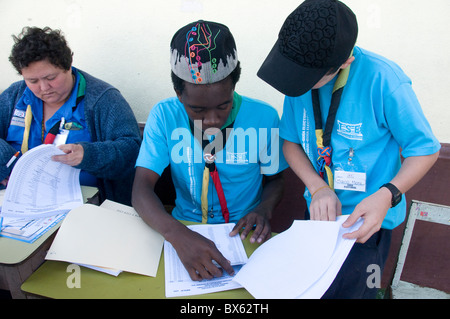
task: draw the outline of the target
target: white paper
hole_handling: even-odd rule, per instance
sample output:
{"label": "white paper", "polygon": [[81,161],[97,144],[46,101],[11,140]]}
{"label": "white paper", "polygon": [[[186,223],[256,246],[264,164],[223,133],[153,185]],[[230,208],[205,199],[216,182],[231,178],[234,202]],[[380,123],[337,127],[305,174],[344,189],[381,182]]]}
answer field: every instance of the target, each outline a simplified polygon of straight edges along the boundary
{"label": "white paper", "polygon": [[[241,288],[241,285],[233,281],[233,277],[229,276],[224,270],[222,277],[209,280],[195,281],[192,280],[173,247],[169,242],[165,241],[164,246],[165,274],[165,291],[166,297],[171,297],[196,295]],[[214,242],[216,246],[223,256],[230,261],[236,274],[241,268],[248,260],[242,241],[239,235],[230,238],[229,234],[235,225],[231,223],[229,224],[208,224],[187,226],[192,230],[197,232]]]}
{"label": "white paper", "polygon": [[240,265],[245,264],[248,260],[242,241],[238,235],[231,237],[229,235],[235,225],[234,223],[229,223],[227,224],[208,224],[194,225],[186,226],[190,229],[213,241],[218,249],[226,259],[230,261],[231,265]]}
{"label": "white paper", "polygon": [[4,217],[10,217],[36,219],[66,213],[70,210],[83,204],[82,194],[79,179],[80,170],[59,162],[52,161],[51,156],[56,155],[65,154],[54,145],[41,145],[26,152],[17,162],[12,172],[5,192],[1,214]]}
{"label": "white paper", "polygon": [[77,264],[83,267],[98,271],[111,275],[116,277],[123,271],[119,270],[110,268],[93,266],[91,265],[81,264]]}
{"label": "white paper", "polygon": [[[329,261],[326,270],[320,278],[304,292],[296,297],[299,299],[316,299],[321,298],[333,282],[354,244],[357,239],[344,239],[343,234],[353,232],[359,229],[363,222],[360,218],[354,225],[349,228],[340,227],[339,233],[337,238],[335,251],[333,253],[332,257]],[[347,219],[347,216],[339,217],[337,222],[341,224]]]}
{"label": "white paper", "polygon": [[289,229],[275,236],[258,248],[252,255],[249,261],[233,279],[243,286],[256,298],[277,299],[277,298],[290,299],[301,297],[310,298],[320,298],[331,284],[355,241],[342,238],[343,233],[359,228],[360,224],[351,229],[343,229],[341,225],[346,220],[347,216],[341,216],[336,222],[318,221],[295,221]]}
{"label": "white paper", "polygon": [[[155,277],[157,272],[164,240],[162,236],[146,224],[132,207],[108,201],[104,207],[88,204],[78,207],[68,213],[59,230],[46,256],[46,260],[56,260],[107,268],[140,274]],[[113,207],[118,209],[107,209],[106,207]]]}

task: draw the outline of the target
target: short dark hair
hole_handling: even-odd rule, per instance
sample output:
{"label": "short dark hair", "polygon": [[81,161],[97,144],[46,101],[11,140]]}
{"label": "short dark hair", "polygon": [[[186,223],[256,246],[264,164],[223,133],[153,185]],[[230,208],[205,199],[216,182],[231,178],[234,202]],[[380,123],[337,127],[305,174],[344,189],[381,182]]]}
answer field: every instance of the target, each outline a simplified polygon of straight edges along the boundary
{"label": "short dark hair", "polygon": [[[175,91],[179,92],[179,94],[182,94],[184,90],[185,85],[185,81],[177,76],[172,70],[171,72],[171,77],[173,85]],[[240,78],[241,72],[240,61],[238,61],[236,68],[230,73],[228,77],[221,81],[223,81],[229,78],[231,78],[234,87],[236,85]],[[202,85],[204,84],[200,84],[198,85]]]}
{"label": "short dark hair", "polygon": [[14,43],[9,60],[17,71],[21,74],[22,69],[29,66],[30,63],[45,60],[47,59],[50,63],[65,70],[69,70],[72,64],[73,54],[60,30],[53,30],[48,27],[42,29],[37,27],[25,27],[17,37],[13,35]]}

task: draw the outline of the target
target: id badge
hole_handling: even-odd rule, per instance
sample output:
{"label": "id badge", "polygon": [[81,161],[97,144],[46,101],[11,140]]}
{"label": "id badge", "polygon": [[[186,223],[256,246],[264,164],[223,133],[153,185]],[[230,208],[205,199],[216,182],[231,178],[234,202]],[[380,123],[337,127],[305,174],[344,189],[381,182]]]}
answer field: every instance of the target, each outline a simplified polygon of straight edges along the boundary
{"label": "id badge", "polygon": [[355,172],[351,171],[337,170],[334,175],[334,188],[336,189],[353,191],[366,192],[366,172]]}
{"label": "id badge", "polygon": [[354,151],[350,148],[349,155],[349,159],[347,163],[338,163],[335,165],[334,176],[334,187],[335,189],[351,191],[366,192],[366,171],[364,167],[356,162],[354,156]]}
{"label": "id badge", "polygon": [[66,129],[61,129],[59,132],[59,134],[57,134],[54,140],[53,145],[58,146],[65,144],[66,142],[70,131]]}

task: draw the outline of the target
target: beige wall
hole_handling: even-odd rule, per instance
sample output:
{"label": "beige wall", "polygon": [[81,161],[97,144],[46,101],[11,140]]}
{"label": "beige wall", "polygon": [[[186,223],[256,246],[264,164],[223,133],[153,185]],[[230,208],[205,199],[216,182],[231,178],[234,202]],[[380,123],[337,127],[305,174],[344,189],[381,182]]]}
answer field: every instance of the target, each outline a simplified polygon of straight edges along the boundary
{"label": "beige wall", "polygon": [[[240,93],[267,101],[282,113],[283,96],[258,78],[256,72],[275,41],[280,28],[287,15],[300,4],[302,0],[166,0],[162,1],[146,0],[0,0],[0,91],[6,89],[11,82],[21,79],[9,63],[8,58],[13,43],[11,35],[19,33],[23,26],[48,26],[62,29],[74,53],[74,65],[116,86],[131,104],[139,121],[144,122],[152,106],[161,99],[174,95],[170,80],[169,43],[174,32],[181,26],[199,19],[218,21],[228,25],[235,36],[243,71],[242,77],[237,89]],[[343,0],[357,15],[360,29],[358,45],[383,55],[397,62],[413,80],[413,86],[437,137],[443,143],[450,143],[450,130],[446,124],[450,122],[448,95],[450,88],[450,0]]]}

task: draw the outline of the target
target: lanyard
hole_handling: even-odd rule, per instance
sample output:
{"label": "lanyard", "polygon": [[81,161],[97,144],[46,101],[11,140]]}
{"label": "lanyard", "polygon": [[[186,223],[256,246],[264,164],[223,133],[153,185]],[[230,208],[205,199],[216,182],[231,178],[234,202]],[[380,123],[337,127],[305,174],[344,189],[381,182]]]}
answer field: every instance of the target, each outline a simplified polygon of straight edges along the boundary
{"label": "lanyard", "polygon": [[331,102],[325,126],[325,131],[323,128],[318,89],[314,89],[311,91],[315,122],[315,131],[318,156],[317,163],[320,176],[325,179],[325,174],[330,188],[334,189],[333,175],[331,168],[332,161],[331,160],[332,153],[331,140],[331,135],[335,121],[343,90],[347,82],[350,69],[350,65],[346,68],[341,70],[333,88]]}
{"label": "lanyard", "polygon": [[[227,132],[229,133],[233,127],[242,102],[242,97],[234,91],[233,106],[231,112],[224,126],[216,136],[222,136],[222,144],[214,144],[218,146],[213,146],[214,140],[210,141],[207,138],[203,137],[204,132],[197,132],[199,129],[195,127],[192,121],[189,121],[192,134],[195,136],[202,136],[202,140],[198,142],[202,145],[202,150],[205,163],[202,180],[201,204],[202,216],[202,223],[207,223],[208,217],[208,198],[207,198],[209,186],[209,181],[211,177],[218,196],[220,205],[221,206],[222,216],[227,224],[229,221],[229,213],[225,196],[215,162],[216,156],[215,154],[224,148],[227,140],[228,139]],[[205,150],[210,150],[210,153],[205,153]],[[217,147],[223,147],[220,149]]]}
{"label": "lanyard", "polygon": [[[202,181],[201,205],[202,213],[202,223],[206,223],[208,216],[208,199],[207,199],[209,184],[209,178],[211,177],[217,192],[222,213],[226,223],[229,223],[229,213],[225,196],[221,183],[217,168],[215,164],[216,155],[215,154],[221,150],[216,147],[212,147],[210,153],[205,153],[205,149],[214,142],[203,137],[201,142],[205,164]],[[221,145],[217,145],[224,147],[228,137],[226,133],[230,131],[234,124],[234,121],[227,126],[223,128],[218,136],[221,136],[223,140]],[[192,121],[190,121],[190,127],[194,136],[198,136],[194,132],[199,129],[195,127]],[[200,135],[203,136],[203,131]]]}

